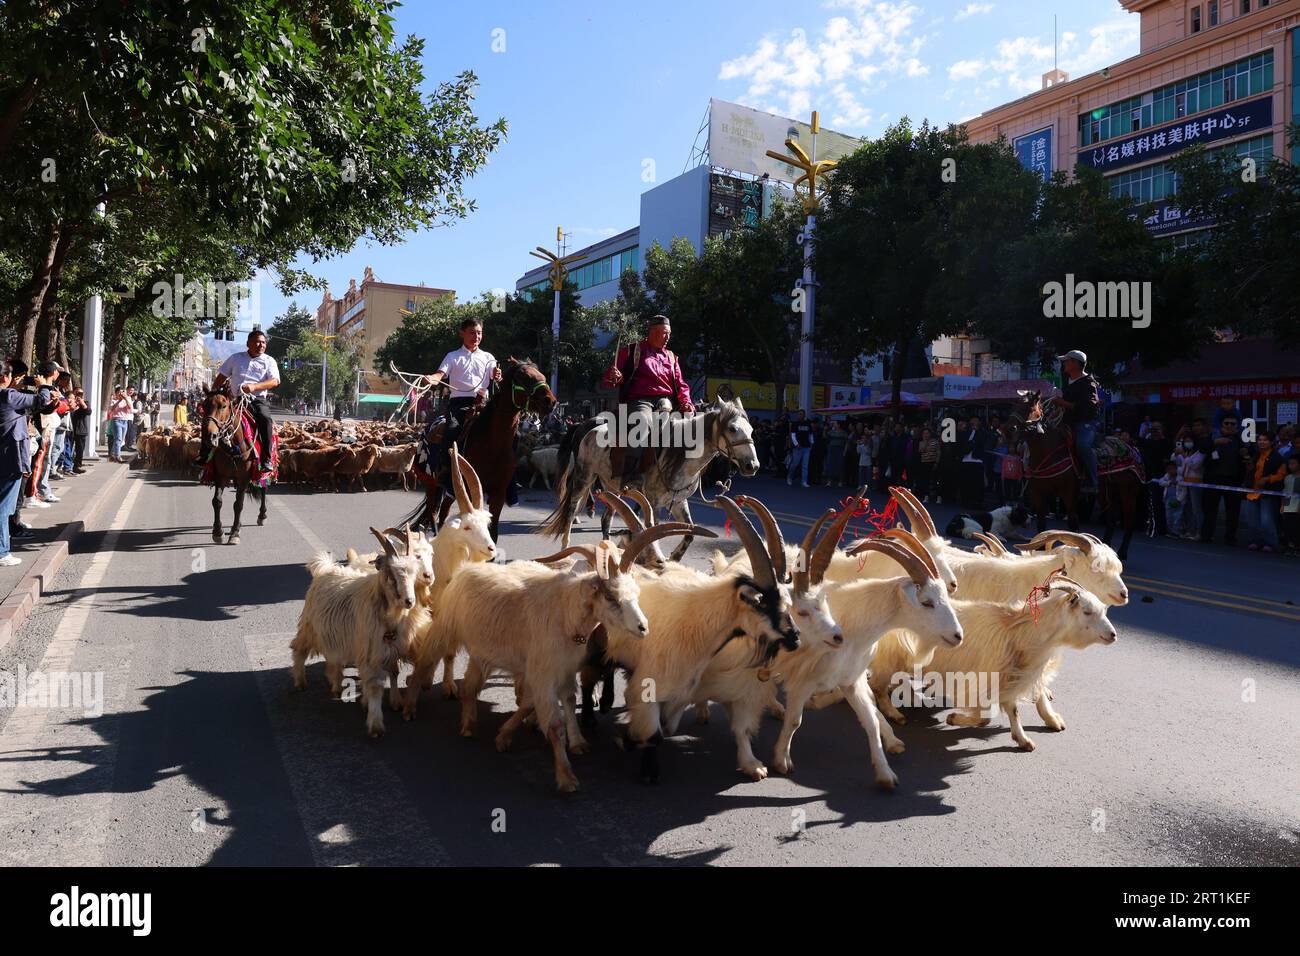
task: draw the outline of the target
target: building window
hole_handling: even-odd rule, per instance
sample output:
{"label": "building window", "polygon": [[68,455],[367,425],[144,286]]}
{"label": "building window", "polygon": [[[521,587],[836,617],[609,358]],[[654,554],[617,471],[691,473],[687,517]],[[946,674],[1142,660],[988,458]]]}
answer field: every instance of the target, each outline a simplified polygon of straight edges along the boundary
{"label": "building window", "polygon": [[1196,6],[1191,9],[1191,33],[1199,33],[1201,29],[1201,11],[1199,6]]}
{"label": "building window", "polygon": [[1219,22],[1219,5],[1218,0],[1210,0],[1207,7],[1208,21],[1208,26],[1213,27],[1217,26]]}

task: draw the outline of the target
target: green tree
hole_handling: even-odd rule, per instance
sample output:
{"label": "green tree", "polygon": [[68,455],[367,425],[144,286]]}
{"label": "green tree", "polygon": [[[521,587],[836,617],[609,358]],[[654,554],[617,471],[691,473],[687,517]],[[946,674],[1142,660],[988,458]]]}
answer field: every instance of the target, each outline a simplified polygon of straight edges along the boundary
{"label": "green tree", "polygon": [[267,353],[282,363],[287,356],[291,347],[301,341],[304,333],[315,329],[314,316],[304,308],[292,302],[287,310],[279,315],[265,331],[268,338]]}
{"label": "green tree", "polygon": [[327,361],[325,391],[327,405],[334,407],[351,405],[355,398],[358,372],[362,367],[363,339],[361,335],[341,335],[328,341],[311,330],[302,330],[298,343],[290,347],[282,373],[280,393],[290,400],[300,399],[319,402],[321,394],[321,360]]}
{"label": "green tree", "polygon": [[981,311],[1004,243],[1030,230],[1038,194],[1036,177],[1023,169],[1005,143],[969,144],[964,128],[913,127],[905,117],[878,139],[864,144],[840,162],[830,181],[824,209],[818,218],[815,260],[820,289],[816,335],[817,346],[890,358],[893,402],[898,409],[906,354],[942,335],[964,331]]}

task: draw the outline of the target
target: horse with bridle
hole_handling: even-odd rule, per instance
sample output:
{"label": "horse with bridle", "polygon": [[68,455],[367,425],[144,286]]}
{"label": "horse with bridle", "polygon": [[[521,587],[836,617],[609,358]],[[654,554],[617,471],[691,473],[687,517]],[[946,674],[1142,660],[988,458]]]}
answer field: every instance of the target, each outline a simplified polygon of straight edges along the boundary
{"label": "horse with bridle", "polygon": [[[470,417],[457,441],[460,455],[470,463],[479,476],[491,515],[491,535],[494,541],[498,538],[499,519],[516,465],[513,443],[522,415],[530,410],[545,418],[557,402],[545,377],[531,360],[510,357],[504,362],[502,380],[487,399]],[[440,476],[418,468],[414,471],[424,485],[425,501],[397,525],[410,524],[414,528],[428,527],[436,532],[446,520],[453,498],[449,490],[443,486]],[[441,436],[432,426],[425,438],[426,446],[438,442]]]}
{"label": "horse with bridle", "polygon": [[242,396],[232,397],[228,381],[219,389],[207,391],[202,424],[206,446],[212,451],[199,480],[213,483],[212,505],[214,514],[212,537],[217,544],[222,543],[221,500],[226,484],[235,486],[234,520],[229,535],[228,544],[239,545],[242,512],[245,495],[250,492],[260,503],[257,525],[264,525],[267,513],[267,486],[272,478],[263,475],[253,440],[254,430]]}
{"label": "horse with bridle", "polygon": [[[666,509],[678,520],[693,525],[687,500],[701,487],[701,478],[719,456],[748,478],[757,473],[759,464],[752,426],[738,396],[697,410],[693,416],[683,416],[671,421],[667,446],[659,448],[643,478],[642,491],[655,510]],[[606,491],[617,494],[622,488],[622,468],[615,465],[613,423],[606,413],[577,426],[560,446],[560,496],[556,507],[541,529],[544,534],[562,539],[562,547],[568,547],[574,517],[598,480]],[[693,539],[687,533],[672,554],[671,560],[680,560]],[[609,536],[610,516],[608,509],[602,518],[602,537]],[[697,432],[701,438],[699,449],[690,447]]]}
{"label": "horse with bridle", "polygon": [[[1024,470],[1027,498],[1037,518],[1038,533],[1047,530],[1046,512],[1052,501],[1058,497],[1064,503],[1069,531],[1079,531],[1078,507],[1080,482],[1074,452],[1072,431],[1062,421],[1062,409],[1051,399],[1042,399],[1039,391],[1021,391],[1022,405],[1010,416],[1006,428],[1013,444],[1023,437],[1028,450]],[[1138,503],[1142,496],[1144,477],[1140,452],[1117,438],[1108,438],[1104,448],[1098,448],[1099,495],[1096,502],[1104,515],[1104,543],[1109,544],[1117,524],[1122,522],[1124,533],[1117,555],[1125,561],[1138,517]]]}

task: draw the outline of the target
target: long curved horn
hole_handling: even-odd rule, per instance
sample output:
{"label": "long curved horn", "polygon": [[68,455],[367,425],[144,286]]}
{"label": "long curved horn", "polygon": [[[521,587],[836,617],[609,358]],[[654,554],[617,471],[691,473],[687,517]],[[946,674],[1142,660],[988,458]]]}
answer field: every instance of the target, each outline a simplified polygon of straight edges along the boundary
{"label": "long curved horn", "polygon": [[991,535],[983,532],[974,532],[973,536],[984,543],[989,549],[990,554],[994,556],[1000,557],[1006,554],[1007,550],[1000,540],[995,535]]}
{"label": "long curved horn", "polygon": [[891,558],[901,565],[911,580],[920,587],[931,580],[927,569],[915,554],[896,542],[877,537],[868,540],[854,547],[849,553],[854,555],[869,551],[879,552]]}
{"label": "long curved horn", "polygon": [[1083,534],[1067,531],[1054,531],[1048,530],[1037,535],[1023,546],[1023,550],[1049,550],[1055,542],[1060,542],[1077,547],[1086,554],[1091,554],[1093,550],[1093,542]]}
{"label": "long curved horn", "polygon": [[645,526],[627,504],[620,497],[600,491],[595,496],[604,503],[619,516],[626,526],[635,534],[645,530]]}
{"label": "long curved horn", "polygon": [[413,553],[414,541],[410,525],[408,522],[407,524],[403,526],[404,536],[404,541],[406,552],[408,556]]}
{"label": "long curved horn", "polygon": [[772,558],[774,569],[778,580],[783,582],[787,580],[787,572],[784,540],[778,524],[768,508],[758,499],[745,495],[739,495],[734,499],[739,506],[751,508],[758,516],[764,528],[767,549]]}
{"label": "long curved horn", "polygon": [[581,554],[588,562],[593,569],[596,567],[597,561],[594,547],[589,545],[573,545],[553,554],[537,558],[529,559],[539,563],[547,564],[556,562],[575,553]]}
{"label": "long curved horn", "polygon": [[890,529],[882,534],[882,537],[896,541],[917,556],[922,562],[933,577],[938,578],[938,570],[933,558],[913,532],[901,529]]}
{"label": "long curved horn", "polygon": [[621,574],[629,571],[640,553],[653,542],[666,537],[678,535],[699,535],[707,537],[717,537],[716,533],[704,528],[682,522],[667,522],[644,530],[635,535],[624,550],[618,569]]}
{"label": "long curved horn", "polygon": [[645,527],[652,527],[657,523],[655,509],[650,503],[647,496],[638,488],[624,488],[622,494],[636,502],[642,511],[643,522]]}
{"label": "long curved horn", "polygon": [[838,546],[839,542],[848,523],[864,500],[862,492],[866,489],[861,489],[848,505],[832,523],[818,542],[809,560],[811,585],[816,586],[821,582]]}
{"label": "long curved horn", "polygon": [[475,509],[483,510],[485,506],[481,480],[476,471],[465,456],[461,454],[460,461],[470,499]]}
{"label": "long curved horn", "polygon": [[911,508],[904,508],[912,525],[914,533],[923,531],[925,537],[938,537],[938,532],[928,511],[909,489],[901,486],[890,487],[890,492],[899,501],[900,507],[904,507],[904,499]]}
{"label": "long curved horn", "polygon": [[835,508],[828,508],[810,527],[801,544],[798,565],[792,576],[793,587],[796,593],[802,594],[808,591],[811,585],[810,575],[811,557],[817,537],[826,522],[835,516],[836,512]]}
{"label": "long curved horn", "polygon": [[450,468],[457,505],[462,515],[468,515],[473,509],[466,487],[462,466],[462,460],[453,443],[449,450],[451,463]]}
{"label": "long curved horn", "polygon": [[397,557],[396,550],[391,541],[386,534],[371,526],[370,531],[379,541],[386,555],[390,557]]}
{"label": "long curved horn", "polygon": [[732,523],[750,558],[752,574],[755,582],[760,589],[768,590],[776,587],[778,583],[773,563],[755,529],[747,517],[732,499],[720,494],[715,499],[721,506]]}

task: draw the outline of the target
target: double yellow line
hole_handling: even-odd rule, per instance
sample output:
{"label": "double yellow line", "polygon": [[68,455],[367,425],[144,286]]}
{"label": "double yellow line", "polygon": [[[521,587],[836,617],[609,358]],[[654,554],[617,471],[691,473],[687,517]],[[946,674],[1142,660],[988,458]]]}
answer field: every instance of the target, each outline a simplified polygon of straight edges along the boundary
{"label": "double yellow line", "polygon": [[[1139,576],[1126,573],[1123,578],[1132,591],[1154,594],[1206,605],[1221,607],[1283,619],[1300,623],[1300,608],[1282,601],[1216,590],[1201,586]],[[784,522],[810,528],[814,521],[805,516],[772,510],[773,516]]]}

